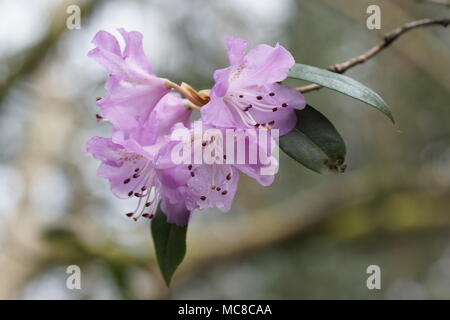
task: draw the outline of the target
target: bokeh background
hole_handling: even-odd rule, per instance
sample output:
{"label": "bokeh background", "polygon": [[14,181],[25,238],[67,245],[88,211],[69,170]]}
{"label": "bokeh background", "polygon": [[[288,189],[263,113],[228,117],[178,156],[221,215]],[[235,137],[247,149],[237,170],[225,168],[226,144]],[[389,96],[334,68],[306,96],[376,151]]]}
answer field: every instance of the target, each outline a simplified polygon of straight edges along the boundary
{"label": "bokeh background", "polygon": [[[124,1],[0,0],[0,299],[156,299],[160,298],[335,299],[450,298],[450,30],[438,27],[416,30],[406,35],[371,61],[350,70],[348,74],[380,93],[392,108],[397,121],[395,126],[379,112],[357,101],[325,89],[307,94],[307,101],[332,120],[346,141],[348,150],[347,171],[341,175],[317,175],[282,154],[279,174],[274,185],[264,188],[243,176],[232,211],[224,214],[214,210],[195,213],[188,230],[188,251],[185,261],[177,272],[170,290],[165,287],[156,265],[148,221],[133,222],[124,215],[135,203],[117,200],[109,191],[108,183],[96,177],[97,162],[84,152],[85,141],[93,135],[108,136],[111,125],[95,122],[95,98],[104,94],[105,71],[86,56],[93,36],[100,28],[115,33],[119,27],[143,32],[146,51],[158,74],[177,82],[185,81],[198,89],[211,88],[211,72],[226,65],[224,38],[230,35],[245,37],[251,44],[279,42],[290,50],[298,62],[324,67],[360,54],[380,41],[382,34],[406,22],[422,18],[449,17],[448,7],[425,1],[308,0],[194,1],[174,0]],[[382,30],[368,30],[365,25],[367,6],[375,3],[382,8]],[[81,30],[68,30],[65,25],[67,5],[78,4],[82,11]],[[66,267],[73,264],[81,266],[81,290],[67,290],[66,285]],[[368,290],[366,268],[373,263],[381,268],[382,290]]]}

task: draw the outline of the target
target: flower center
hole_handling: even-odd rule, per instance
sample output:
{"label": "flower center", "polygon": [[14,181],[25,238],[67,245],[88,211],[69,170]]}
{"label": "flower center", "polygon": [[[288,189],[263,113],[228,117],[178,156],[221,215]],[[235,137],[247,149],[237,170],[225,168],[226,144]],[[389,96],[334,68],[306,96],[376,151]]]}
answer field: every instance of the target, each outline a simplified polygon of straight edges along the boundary
{"label": "flower center", "polygon": [[[199,196],[199,200],[204,201],[211,197],[215,196],[215,194],[211,194],[217,192],[218,195],[223,196],[228,195],[229,183],[232,177],[232,172],[228,170],[229,166],[222,164],[211,164],[211,175],[210,186],[207,191],[203,192]],[[196,178],[196,170],[198,166],[188,165],[187,169],[189,170],[192,178]],[[221,177],[225,177],[224,179]]]}
{"label": "flower center", "polygon": [[267,129],[271,129],[275,123],[275,119],[269,119],[269,121],[262,123],[258,122],[254,117],[257,112],[270,113],[276,112],[282,108],[288,107],[288,103],[284,102],[279,107],[278,101],[274,98],[276,94],[273,91],[265,94],[258,92],[255,93],[255,90],[246,90],[240,89],[238,90],[233,90],[228,92],[224,98],[225,104],[234,110],[238,115],[246,127],[251,128],[257,128],[262,127]]}
{"label": "flower center", "polygon": [[136,167],[134,170],[132,175],[124,180],[122,184],[129,184],[133,186],[128,193],[128,197],[135,197],[139,199],[135,210],[126,214],[126,216],[131,217],[136,221],[142,217],[150,219],[154,217],[159,201],[161,197],[158,191],[158,182],[155,170],[150,165],[149,159],[142,168]]}

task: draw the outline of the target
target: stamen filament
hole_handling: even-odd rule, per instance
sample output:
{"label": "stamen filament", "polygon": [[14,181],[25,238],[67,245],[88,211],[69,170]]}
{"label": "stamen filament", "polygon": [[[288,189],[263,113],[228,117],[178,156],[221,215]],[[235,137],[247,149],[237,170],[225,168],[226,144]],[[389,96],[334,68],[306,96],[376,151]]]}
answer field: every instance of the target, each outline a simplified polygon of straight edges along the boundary
{"label": "stamen filament", "polygon": [[174,89],[180,93],[187,99],[195,105],[200,107],[208,103],[209,101],[209,97],[206,98],[204,95],[201,95],[191,87],[188,85],[184,83],[180,86],[177,84],[171,81],[166,81],[165,85],[169,88]]}

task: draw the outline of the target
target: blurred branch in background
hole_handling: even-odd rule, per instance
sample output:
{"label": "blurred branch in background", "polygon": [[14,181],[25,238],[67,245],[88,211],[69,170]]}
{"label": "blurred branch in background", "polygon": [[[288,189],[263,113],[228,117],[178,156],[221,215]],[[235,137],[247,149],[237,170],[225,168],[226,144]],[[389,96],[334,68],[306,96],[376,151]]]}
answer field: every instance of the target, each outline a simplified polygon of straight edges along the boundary
{"label": "blurred branch in background", "polygon": [[[39,67],[45,57],[59,42],[66,30],[66,7],[72,3],[68,1],[61,1],[51,11],[51,22],[46,34],[37,44],[25,50],[21,53],[6,59],[10,71],[5,80],[0,86],[0,106],[7,94],[21,79],[36,74],[36,85],[39,89],[32,113],[34,117],[26,131],[25,152],[20,153],[15,160],[16,168],[21,172],[24,183],[25,197],[21,202],[16,215],[5,227],[7,231],[2,239],[4,243],[0,258],[0,269],[1,273],[8,276],[0,278],[0,299],[11,298],[21,285],[31,277],[35,269],[40,263],[40,256],[45,256],[46,249],[41,240],[40,229],[43,223],[38,219],[30,202],[32,182],[39,170],[46,167],[51,163],[63,162],[56,154],[55,150],[58,143],[58,137],[63,137],[74,129],[74,121],[70,121],[74,116],[69,101],[61,104],[69,109],[65,110],[51,96],[44,70]],[[97,0],[79,2],[84,17],[91,15],[102,1]],[[72,126],[66,125],[71,122]]]}
{"label": "blurred branch in background", "polygon": [[429,3],[439,5],[449,6],[450,8],[450,0],[416,0],[417,2],[422,3]]}
{"label": "blurred branch in background", "polygon": [[[450,189],[446,187],[430,189],[426,178],[421,180],[419,185],[414,178],[394,179],[384,182],[381,189],[361,182],[372,179],[374,186],[377,179],[372,176],[364,176],[354,174],[346,177],[340,184],[345,184],[345,188],[338,188],[333,184],[329,185],[318,194],[314,190],[305,195],[294,195],[289,201],[255,212],[257,219],[246,215],[236,217],[228,223],[216,222],[208,224],[208,229],[189,239],[189,255],[176,277],[176,281],[169,291],[161,281],[154,282],[155,287],[150,296],[140,297],[154,299],[169,298],[177,288],[186,286],[194,278],[213,267],[278,245],[287,244],[312,230],[325,231],[329,235],[341,240],[355,240],[382,233],[395,235],[406,234],[413,231],[424,232],[450,226],[450,217],[446,217]],[[45,232],[45,239],[52,250],[38,260],[36,274],[52,266],[74,263],[84,266],[98,258],[108,265],[113,265],[126,274],[127,266],[138,266],[148,271],[155,278],[159,278],[158,271],[155,267],[155,254],[136,256],[111,245],[93,246],[78,238],[71,231],[50,229]],[[133,291],[130,284],[125,284],[124,291],[131,296]],[[274,219],[274,212],[284,214],[283,219]],[[416,196],[420,201],[420,207],[415,201]],[[377,216],[369,213],[374,211],[378,212]],[[220,251],[216,248],[220,242]],[[379,219],[384,215],[386,219]],[[352,227],[347,228],[347,223]],[[423,173],[425,177],[429,174]]]}
{"label": "blurred branch in background", "polygon": [[[1,109],[2,102],[9,90],[15,85],[18,80],[25,77],[34,71],[45,56],[58,42],[58,41],[67,29],[66,24],[66,17],[64,14],[68,5],[73,3],[70,1],[61,1],[52,10],[52,19],[48,29],[44,37],[31,47],[18,54],[15,54],[1,62],[7,64],[10,70],[9,73],[0,84],[0,111]],[[103,0],[87,0],[81,2],[80,9],[84,18],[87,18],[95,12],[95,10],[102,1]]]}
{"label": "blurred branch in background", "polygon": [[[383,41],[359,56],[349,59],[341,63],[335,64],[326,68],[330,71],[343,74],[342,73],[353,67],[366,62],[370,59],[374,57],[382,51],[390,46],[393,42],[406,33],[417,28],[436,25],[447,27],[450,23],[449,17],[444,19],[423,19],[407,23],[393,30],[385,35]],[[308,85],[296,88],[299,91],[303,93],[321,89],[323,87],[317,84]]]}

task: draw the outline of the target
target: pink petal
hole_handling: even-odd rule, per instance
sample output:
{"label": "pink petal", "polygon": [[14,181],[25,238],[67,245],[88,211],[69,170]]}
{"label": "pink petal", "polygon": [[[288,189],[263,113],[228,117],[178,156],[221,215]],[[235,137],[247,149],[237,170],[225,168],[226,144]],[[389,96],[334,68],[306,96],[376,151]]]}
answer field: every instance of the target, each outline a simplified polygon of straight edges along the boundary
{"label": "pink petal", "polygon": [[211,101],[200,109],[201,117],[203,121],[206,125],[210,124],[219,127],[232,127],[236,126],[236,121],[233,116],[230,109],[226,106],[222,99],[218,98],[211,97]]}
{"label": "pink petal", "polygon": [[[110,182],[112,192],[119,198],[129,198],[129,193],[132,191],[137,193],[144,184],[147,181],[140,176],[144,177],[152,167],[146,166],[148,160],[137,154],[127,151],[120,145],[113,143],[111,139],[98,137],[94,137],[87,142],[87,151],[93,154],[94,158],[103,161],[98,170],[98,176],[109,180]],[[135,171],[138,167],[141,171],[139,171],[140,177],[138,178],[133,178]]]}
{"label": "pink petal", "polygon": [[[223,212],[229,211],[237,189],[237,185],[239,178],[238,171],[232,166],[223,164],[225,165],[200,165],[192,169],[193,176],[188,182],[187,186],[186,205],[189,210],[197,209],[202,210],[208,208],[216,207]],[[213,176],[214,176],[214,186],[220,189],[212,189]]]}
{"label": "pink petal", "polygon": [[124,39],[126,45],[123,53],[124,59],[128,61],[149,73],[153,72],[152,71],[152,67],[146,56],[144,52],[142,40],[143,40],[142,34],[136,31],[127,32],[122,28],[118,29]]}
{"label": "pink petal", "polygon": [[171,90],[165,86],[165,79],[159,78],[150,75],[143,83],[130,83],[125,81],[115,82],[113,85],[109,82],[109,95],[101,100],[97,103],[103,109],[111,107],[118,108],[124,108],[131,116],[139,118],[139,122],[142,123],[147,120],[150,113],[161,98]]}
{"label": "pink petal", "polygon": [[213,76],[215,81],[215,85],[212,89],[212,94],[216,95],[218,97],[222,97],[227,93],[229,86],[229,77],[231,70],[232,72],[232,67],[227,67],[229,68],[220,69],[215,71]]}
{"label": "pink petal", "polygon": [[295,63],[295,61],[291,54],[285,48],[278,44],[274,47],[263,44],[261,44],[250,51],[245,57],[246,63],[245,69],[242,72],[236,83],[236,86],[243,86],[254,85],[261,86],[266,84],[270,84],[284,80],[287,76],[289,70]]}
{"label": "pink petal", "polygon": [[120,75],[124,75],[127,73],[124,69],[123,63],[123,59],[119,56],[109,51],[99,48],[95,48],[88,52],[88,57],[92,58],[105,68],[110,74]]}
{"label": "pink petal", "polygon": [[230,65],[240,64],[245,54],[245,51],[248,45],[247,41],[241,38],[235,37],[230,37],[226,39],[226,43],[228,50],[228,52],[227,52]]}
{"label": "pink petal", "polygon": [[107,51],[113,54],[118,56],[122,56],[121,53],[120,46],[117,40],[113,35],[108,32],[102,30],[98,32],[97,32],[92,41],[93,44],[99,49]]}
{"label": "pink petal", "polygon": [[185,206],[184,202],[180,202],[172,203],[165,198],[163,198],[161,202],[161,209],[166,215],[168,223],[174,223],[178,226],[182,227],[188,224],[191,214],[191,212],[187,210],[186,206]]}

